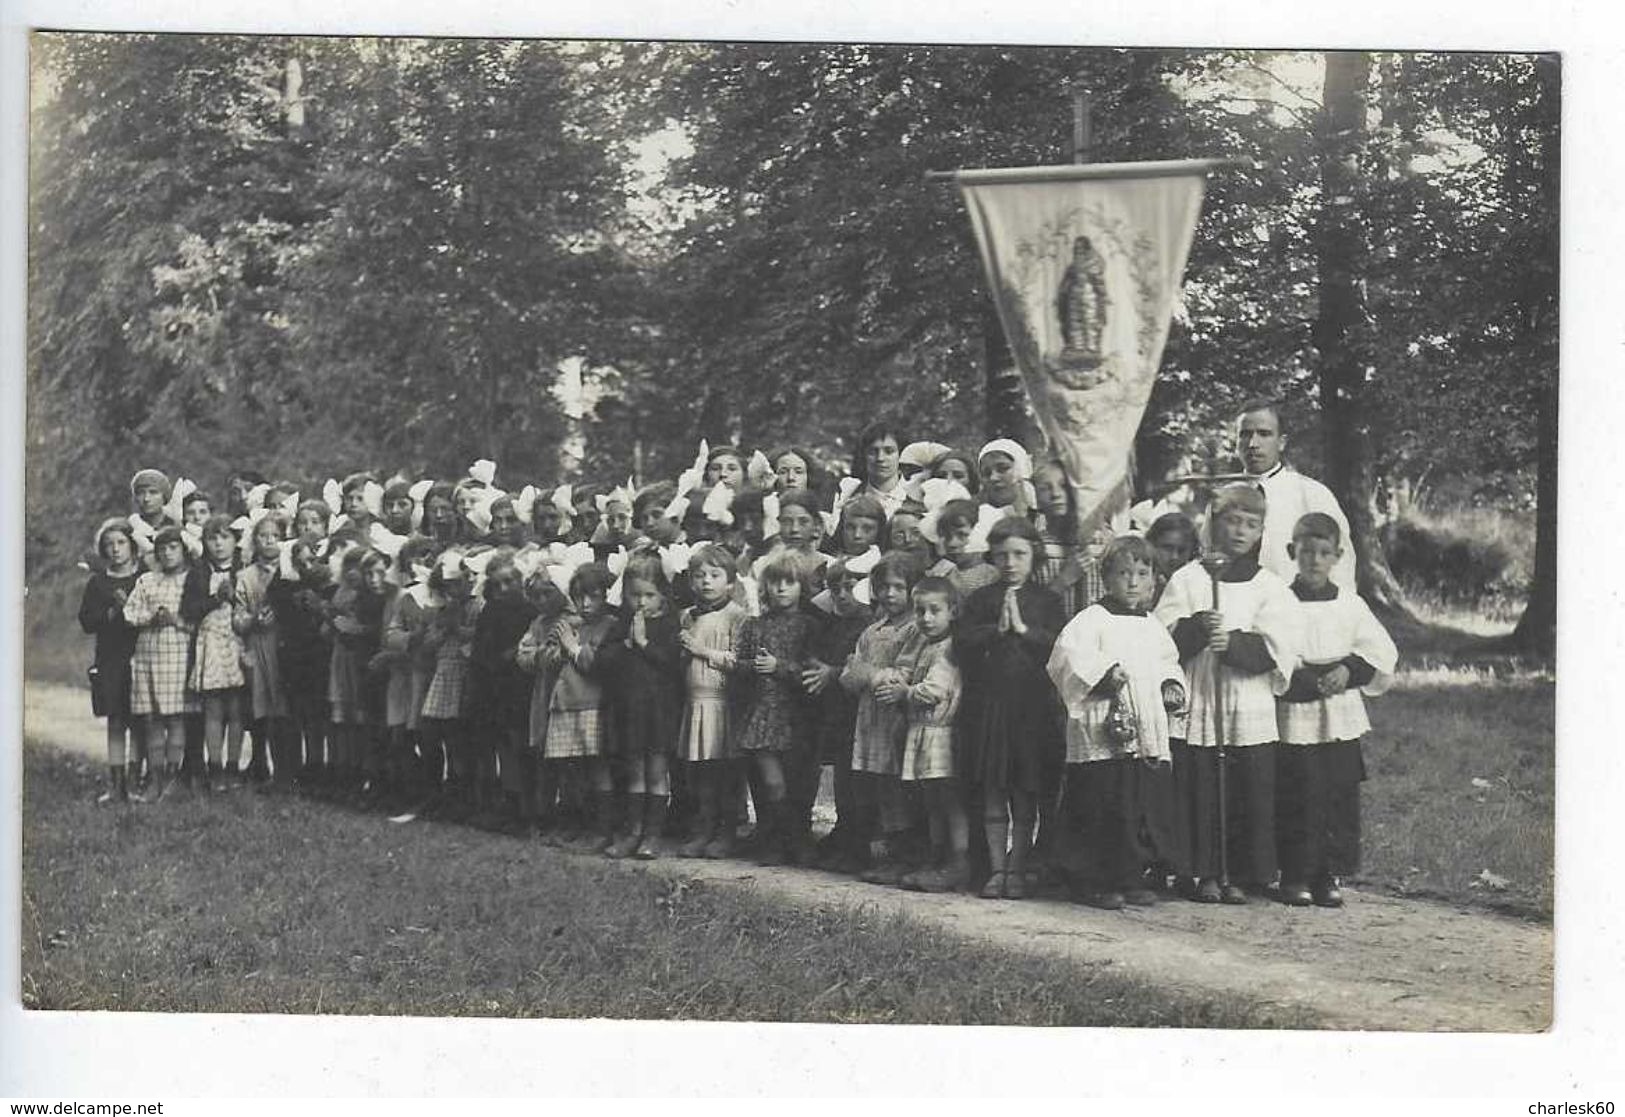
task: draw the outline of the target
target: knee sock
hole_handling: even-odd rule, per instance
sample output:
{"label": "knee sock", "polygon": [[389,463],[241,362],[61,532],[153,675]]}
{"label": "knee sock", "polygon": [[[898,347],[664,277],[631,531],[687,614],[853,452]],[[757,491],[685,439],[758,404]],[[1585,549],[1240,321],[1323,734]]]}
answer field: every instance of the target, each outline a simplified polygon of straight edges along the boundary
{"label": "knee sock", "polygon": [[991,870],[996,873],[1003,872],[1012,867],[1009,862],[1008,843],[1010,829],[1007,816],[1002,810],[996,815],[990,813],[984,816],[984,826]]}
{"label": "knee sock", "polygon": [[644,813],[642,836],[644,841],[655,841],[662,837],[668,812],[668,797],[664,795],[646,794],[643,799]]}

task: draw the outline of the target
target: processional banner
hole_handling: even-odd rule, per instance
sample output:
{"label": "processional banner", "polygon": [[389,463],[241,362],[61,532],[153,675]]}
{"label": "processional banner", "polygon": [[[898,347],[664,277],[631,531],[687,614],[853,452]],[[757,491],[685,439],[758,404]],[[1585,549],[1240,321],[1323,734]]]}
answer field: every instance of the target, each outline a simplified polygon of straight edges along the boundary
{"label": "processional banner", "polygon": [[1155,380],[1203,197],[1206,172],[1220,161],[1187,161],[968,170],[955,172],[973,226],[1002,325],[1041,426],[1071,488],[1080,527],[1084,532],[1128,503],[1133,442]]}

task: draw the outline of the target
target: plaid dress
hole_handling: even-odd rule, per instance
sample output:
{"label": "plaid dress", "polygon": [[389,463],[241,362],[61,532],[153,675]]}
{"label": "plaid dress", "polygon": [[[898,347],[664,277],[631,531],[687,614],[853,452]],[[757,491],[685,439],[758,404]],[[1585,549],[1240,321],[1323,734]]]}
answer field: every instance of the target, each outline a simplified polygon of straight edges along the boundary
{"label": "plaid dress", "polygon": [[[597,662],[599,648],[615,624],[614,618],[606,614],[585,623],[577,614],[571,613],[561,618],[557,625],[579,626],[577,636],[580,647],[575,657],[564,659],[552,691],[544,747],[544,758],[548,760],[592,758],[606,755],[609,750],[606,735],[608,724],[603,712],[604,688]],[[556,631],[549,641],[557,641]]]}
{"label": "plaid dress", "polygon": [[[434,653],[434,671],[425,694],[421,713],[421,717],[445,720],[458,719],[463,716],[463,700],[467,677],[477,602],[471,601],[466,605],[462,625],[448,632]],[[428,623],[438,623],[438,618]]]}
{"label": "plaid dress", "polygon": [[899,653],[899,666],[904,672],[911,691],[905,708],[907,720],[900,778],[906,781],[953,778],[957,775],[954,722],[959,709],[962,690],[960,673],[951,656],[952,639],[945,637],[929,642],[917,632]]}
{"label": "plaid dress", "polygon": [[169,574],[150,571],[140,577],[124,606],[125,620],[133,627],[140,629],[131,665],[131,712],[136,715],[174,716],[197,711],[200,707],[188,684],[191,650],[191,636],[185,629],[171,624],[154,624],[158,608],[166,608],[178,621],[186,577],[185,570]]}
{"label": "plaid dress", "polygon": [[[197,692],[216,692],[234,690],[246,684],[242,668],[243,646],[232,626],[233,604],[229,599],[208,610],[198,622],[190,685]],[[234,573],[230,570],[212,570],[205,566],[198,569],[193,575],[205,584],[199,587],[212,597],[222,586],[233,587]]]}
{"label": "plaid dress", "polygon": [[874,699],[873,688],[880,675],[896,667],[897,654],[907,640],[918,632],[911,617],[905,615],[896,619],[884,618],[873,623],[860,635],[855,649],[841,675],[841,685],[859,696],[851,765],[853,771],[895,776],[900,774],[906,713],[903,705],[882,705]]}

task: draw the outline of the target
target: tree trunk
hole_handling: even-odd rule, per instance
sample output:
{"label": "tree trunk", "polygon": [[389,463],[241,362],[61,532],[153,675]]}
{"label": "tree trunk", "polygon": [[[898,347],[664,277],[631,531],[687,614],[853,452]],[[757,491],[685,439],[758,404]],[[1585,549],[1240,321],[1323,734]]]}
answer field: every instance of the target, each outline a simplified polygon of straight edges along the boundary
{"label": "tree trunk", "polygon": [[1509,168],[1516,165],[1511,159],[1538,160],[1534,178],[1547,209],[1543,214],[1538,249],[1541,260],[1527,271],[1528,282],[1519,319],[1526,352],[1541,384],[1537,432],[1536,540],[1533,572],[1526,608],[1511,638],[1512,645],[1551,658],[1555,653],[1557,609],[1558,452],[1559,412],[1558,354],[1559,216],[1556,210],[1560,193],[1559,111],[1560,65],[1557,55],[1536,57],[1534,67],[1536,97],[1529,113],[1534,136],[1509,128]]}
{"label": "tree trunk", "polygon": [[1414,621],[1386,559],[1377,529],[1373,499],[1376,485],[1365,385],[1375,371],[1364,294],[1364,276],[1368,253],[1367,236],[1359,199],[1364,191],[1358,159],[1365,137],[1371,58],[1366,52],[1328,52],[1325,57],[1325,76],[1320,128],[1321,207],[1316,239],[1320,302],[1312,336],[1320,356],[1319,379],[1325,452],[1326,481],[1348,517],[1360,593],[1384,611]]}

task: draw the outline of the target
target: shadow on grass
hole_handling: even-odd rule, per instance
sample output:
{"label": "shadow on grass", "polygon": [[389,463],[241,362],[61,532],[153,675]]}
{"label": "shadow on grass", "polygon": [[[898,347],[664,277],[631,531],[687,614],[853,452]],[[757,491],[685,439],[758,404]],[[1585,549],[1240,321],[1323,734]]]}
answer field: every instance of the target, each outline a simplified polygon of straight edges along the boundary
{"label": "shadow on grass", "polygon": [[23,1000],[31,1008],[828,1022],[1110,1026],[1313,1027],[1302,1012],[1176,994],[1091,966],[971,945],[920,922],[865,905],[807,909],[773,905],[738,889],[635,873],[502,837],[429,823],[399,826],[304,800],[242,792],[125,809],[95,807],[96,772],[32,744],[26,751],[23,880]]}

